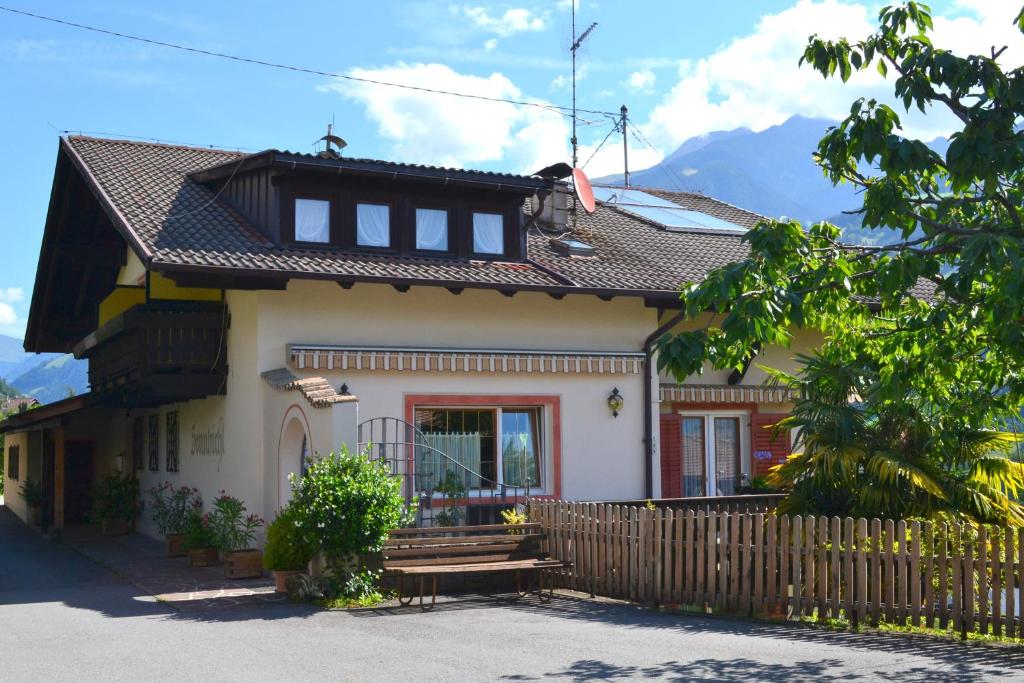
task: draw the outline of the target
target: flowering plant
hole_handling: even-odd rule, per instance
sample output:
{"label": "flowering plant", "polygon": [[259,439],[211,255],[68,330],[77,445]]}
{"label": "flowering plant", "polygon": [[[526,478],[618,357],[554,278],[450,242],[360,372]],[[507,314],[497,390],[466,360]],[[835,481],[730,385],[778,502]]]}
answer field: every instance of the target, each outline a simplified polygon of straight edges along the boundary
{"label": "flowering plant", "polygon": [[186,533],[189,523],[189,515],[193,509],[202,509],[202,500],[198,490],[185,486],[176,489],[169,481],[150,488],[147,492],[151,499],[152,518],[160,534],[165,535]]}
{"label": "flowering plant", "polygon": [[255,531],[264,525],[264,520],[255,513],[246,514],[247,510],[243,502],[221,491],[219,496],[214,501],[213,509],[208,515],[208,524],[215,538],[214,546],[223,552],[230,552],[250,548],[255,538]]}
{"label": "flowering plant", "polygon": [[202,513],[201,507],[191,509],[188,514],[183,545],[186,551],[216,547],[216,537],[209,523],[209,515]]}

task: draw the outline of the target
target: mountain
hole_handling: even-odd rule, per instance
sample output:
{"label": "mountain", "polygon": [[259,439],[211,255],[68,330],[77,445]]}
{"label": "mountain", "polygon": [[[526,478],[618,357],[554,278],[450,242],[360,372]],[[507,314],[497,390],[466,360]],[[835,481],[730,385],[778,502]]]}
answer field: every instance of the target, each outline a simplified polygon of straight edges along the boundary
{"label": "mountain", "polygon": [[25,395],[33,396],[43,403],[49,403],[88,391],[87,361],[77,360],[70,354],[59,355],[53,353],[55,357],[43,360],[11,381],[12,386]]}
{"label": "mountain", "polygon": [[16,338],[0,334],[0,379],[5,387],[9,387],[21,394],[33,396],[44,403],[55,401],[67,397],[72,390],[76,395],[88,391],[87,362],[83,360],[77,360],[69,354],[45,353],[38,354],[28,353],[23,350],[23,342]]}

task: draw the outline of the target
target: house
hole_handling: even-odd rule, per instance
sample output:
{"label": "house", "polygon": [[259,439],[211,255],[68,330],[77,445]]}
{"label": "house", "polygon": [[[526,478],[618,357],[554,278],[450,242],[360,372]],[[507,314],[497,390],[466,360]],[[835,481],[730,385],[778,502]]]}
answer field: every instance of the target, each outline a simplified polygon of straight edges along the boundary
{"label": "house", "polygon": [[[528,495],[570,499],[628,499],[731,493],[743,477],[756,475],[786,455],[789,444],[763,429],[790,408],[785,392],[763,388],[757,366],[744,373],[707,372],[678,385],[657,374],[652,345],[664,331],[701,321],[681,322],[678,286],[747,253],[740,237],[762,217],[701,195],[598,187],[595,212],[580,209],[556,167],[528,176],[269,150],[255,154],[80,136],[61,138],[25,342],[27,351],[71,353],[88,360],[91,391],[5,420],[8,487],[30,475],[44,485],[43,523],[60,526],[85,520],[91,488],[110,471],[135,472],[143,489],[165,480],[198,487],[208,502],[223,488],[267,518],[289,498],[288,474],[301,472],[304,456],[373,443],[374,456],[387,458],[410,492],[434,492],[437,482],[422,481],[443,460],[472,473],[465,481],[491,503]],[[764,349],[757,360],[786,367],[791,350]],[[20,500],[8,501],[18,515],[27,515]]]}
{"label": "house", "polygon": [[40,401],[37,398],[29,396],[19,396],[15,397],[9,397],[4,400],[2,407],[3,413],[12,413],[23,412],[31,408],[41,405]]}

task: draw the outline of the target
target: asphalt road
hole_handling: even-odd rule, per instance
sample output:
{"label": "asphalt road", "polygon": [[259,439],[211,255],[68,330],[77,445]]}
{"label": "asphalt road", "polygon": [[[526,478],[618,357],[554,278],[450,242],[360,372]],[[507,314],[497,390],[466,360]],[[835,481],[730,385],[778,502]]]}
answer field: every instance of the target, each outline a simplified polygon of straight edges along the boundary
{"label": "asphalt road", "polygon": [[858,635],[713,618],[666,615],[639,608],[564,598],[544,606],[532,600],[513,605],[486,598],[448,601],[427,614],[416,609],[325,612],[289,604],[267,604],[178,612],[152,599],[66,547],[42,539],[0,510],[0,681],[235,680],[254,681],[365,680],[440,681],[661,679],[738,681],[759,680],[929,681],[1024,680],[1024,649],[972,645],[898,636]]}

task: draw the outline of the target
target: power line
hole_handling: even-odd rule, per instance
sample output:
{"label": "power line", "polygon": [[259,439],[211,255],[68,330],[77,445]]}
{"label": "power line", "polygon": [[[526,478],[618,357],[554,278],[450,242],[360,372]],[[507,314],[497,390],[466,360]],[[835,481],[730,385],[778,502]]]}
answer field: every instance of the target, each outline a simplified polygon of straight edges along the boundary
{"label": "power line", "polygon": [[[97,27],[8,7],[0,5],[0,11],[102,34],[182,51],[283,70],[340,79],[367,84],[391,87],[434,94],[532,107],[548,110],[569,118],[575,118],[572,108],[558,105],[473,94],[384,81],[309,68],[295,66],[186,46]],[[611,113],[595,110],[579,109],[577,111],[591,114],[615,116]]]}
{"label": "power line", "polygon": [[[663,166],[669,173],[675,185],[680,192],[691,192],[687,188],[687,184],[677,172],[669,164],[663,164]],[[662,154],[639,130],[635,125],[629,128],[629,132],[642,144],[646,146],[657,154]]]}
{"label": "power line", "polygon": [[586,168],[586,167],[599,151],[607,141],[611,135],[619,130],[616,124],[606,135],[602,141],[594,150],[588,158],[581,167],[581,170]]}

